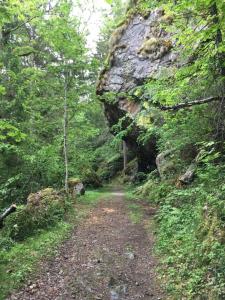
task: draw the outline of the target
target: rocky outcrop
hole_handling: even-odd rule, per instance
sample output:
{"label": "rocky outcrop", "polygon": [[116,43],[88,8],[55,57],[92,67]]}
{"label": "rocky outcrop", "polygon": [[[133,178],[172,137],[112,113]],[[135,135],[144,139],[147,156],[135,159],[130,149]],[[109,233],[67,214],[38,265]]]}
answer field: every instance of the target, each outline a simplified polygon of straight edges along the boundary
{"label": "rocky outcrop", "polygon": [[[144,83],[148,78],[157,78],[163,73],[169,73],[176,60],[177,55],[173,50],[173,44],[170,35],[159,25],[164,22],[171,22],[171,20],[165,16],[162,9],[157,9],[144,16],[138,13],[131,15],[113,34],[110,43],[111,50],[107,59],[107,66],[102,70],[97,87],[97,92],[104,104],[105,112],[112,133],[115,134],[113,126],[123,119],[121,126],[124,130],[129,127],[128,131],[124,137],[128,147],[138,158],[139,171],[143,171],[150,170],[155,168],[155,159],[157,155],[156,144],[156,138],[153,137],[144,145],[138,142],[138,137],[143,129],[138,126],[135,120],[141,109],[141,103],[130,96],[136,88]],[[109,92],[114,94],[114,100],[108,100],[108,96]]]}
{"label": "rocky outcrop", "polygon": [[160,153],[160,154],[157,155],[156,160],[157,169],[161,179],[164,179],[176,173],[176,164],[173,160],[173,153],[175,151],[170,149]]}
{"label": "rocky outcrop", "polygon": [[[131,16],[129,20],[115,31],[112,39],[114,39],[112,46],[112,50],[109,55],[108,62],[110,65],[103,70],[98,85],[97,90],[98,94],[102,94],[106,92],[127,92],[140,85],[148,78],[156,78],[164,70],[173,65],[176,60],[177,56],[176,52],[171,51],[173,46],[170,35],[166,31],[162,29],[160,25],[165,18],[163,10],[157,9],[149,14],[147,18],[139,14]],[[124,29],[121,31],[121,27]]]}

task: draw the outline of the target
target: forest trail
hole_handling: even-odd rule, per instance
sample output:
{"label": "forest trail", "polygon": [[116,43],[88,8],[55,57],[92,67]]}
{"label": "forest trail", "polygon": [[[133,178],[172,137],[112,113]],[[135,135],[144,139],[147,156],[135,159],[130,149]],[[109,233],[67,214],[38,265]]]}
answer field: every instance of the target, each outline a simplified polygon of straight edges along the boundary
{"label": "forest trail", "polygon": [[89,215],[72,233],[69,239],[59,248],[56,256],[50,260],[42,263],[40,269],[36,278],[21,290],[11,295],[8,299],[33,299],[37,300],[56,299],[67,300],[71,299],[84,300],[122,300],[153,299],[163,299],[159,286],[155,280],[155,276],[154,269],[156,265],[155,258],[151,255],[153,244],[153,237],[145,229],[143,223],[137,224],[132,223],[129,217],[129,213],[123,192],[118,191],[111,193],[110,198],[104,199],[91,211]]}

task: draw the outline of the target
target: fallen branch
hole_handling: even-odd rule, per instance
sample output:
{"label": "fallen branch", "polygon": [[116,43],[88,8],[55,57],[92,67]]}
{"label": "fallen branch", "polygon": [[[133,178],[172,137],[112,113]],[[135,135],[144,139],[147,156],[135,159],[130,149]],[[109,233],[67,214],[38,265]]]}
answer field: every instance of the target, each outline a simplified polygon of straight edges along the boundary
{"label": "fallen branch", "polygon": [[159,109],[165,111],[175,111],[184,108],[193,107],[191,106],[199,105],[212,102],[215,101],[222,101],[222,97],[217,96],[207,98],[193,101],[181,103],[173,106],[159,106]]}
{"label": "fallen branch", "polygon": [[0,215],[0,228],[4,227],[3,226],[3,222],[6,217],[12,213],[16,211],[17,208],[15,204],[13,204],[8,208],[6,209],[2,215]]}

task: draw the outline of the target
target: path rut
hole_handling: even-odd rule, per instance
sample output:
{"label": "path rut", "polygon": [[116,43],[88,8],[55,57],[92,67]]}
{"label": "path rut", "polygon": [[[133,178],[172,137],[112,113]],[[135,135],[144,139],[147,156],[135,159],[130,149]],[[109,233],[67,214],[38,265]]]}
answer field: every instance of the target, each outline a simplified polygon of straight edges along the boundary
{"label": "path rut", "polygon": [[88,218],[82,222],[71,234],[71,237],[60,247],[56,256],[48,261],[43,262],[36,278],[21,290],[11,295],[8,299],[17,299],[44,300],[48,299],[67,300],[73,299],[82,300],[122,300],[153,299],[163,299],[161,291],[155,279],[155,271],[156,261],[152,254],[153,240],[152,236],[147,232],[142,224],[133,224],[129,218],[128,214],[128,210],[123,193],[112,193],[110,200],[105,200],[100,202],[97,207],[92,210]]}

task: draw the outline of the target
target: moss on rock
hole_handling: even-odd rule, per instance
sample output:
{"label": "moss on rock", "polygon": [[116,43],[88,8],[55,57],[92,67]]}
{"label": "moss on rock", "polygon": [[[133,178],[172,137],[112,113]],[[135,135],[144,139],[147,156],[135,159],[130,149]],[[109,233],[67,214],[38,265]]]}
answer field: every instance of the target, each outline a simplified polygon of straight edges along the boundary
{"label": "moss on rock", "polygon": [[77,178],[70,178],[68,181],[68,183],[69,187],[73,187],[78,184],[81,183],[81,179]]}
{"label": "moss on rock", "polygon": [[11,215],[6,219],[2,233],[3,237],[7,237],[11,238],[16,241],[21,241],[34,234],[39,232],[39,231],[55,224],[64,217],[65,210],[63,204],[63,199],[55,189],[51,188],[47,188],[35,193],[33,193],[28,196],[27,205],[22,205],[18,207],[15,213]]}
{"label": "moss on rock", "polygon": [[144,57],[153,58],[157,59],[161,57],[167,53],[172,47],[172,42],[171,40],[167,40],[160,38],[155,37],[151,37],[151,38],[146,39],[139,50],[138,49],[138,54],[143,56]]}
{"label": "moss on rock", "polygon": [[31,193],[28,197],[27,200],[27,204],[28,208],[36,207],[41,206],[45,206],[54,201],[56,202],[60,202],[62,199],[58,191],[54,190],[54,189],[49,187],[49,188],[44,189],[39,191],[35,193]]}

